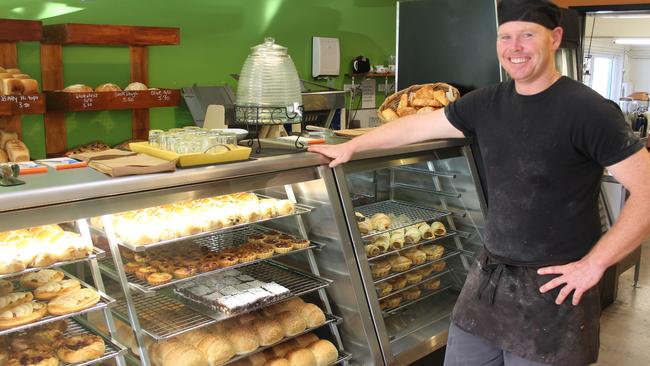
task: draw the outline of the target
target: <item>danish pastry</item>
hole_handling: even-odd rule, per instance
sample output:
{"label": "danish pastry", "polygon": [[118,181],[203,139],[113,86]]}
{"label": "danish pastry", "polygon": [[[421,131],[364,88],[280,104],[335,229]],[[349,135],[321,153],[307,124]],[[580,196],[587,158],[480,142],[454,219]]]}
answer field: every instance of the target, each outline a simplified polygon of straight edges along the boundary
{"label": "danish pastry", "polygon": [[56,297],[48,303],[47,310],[54,315],[62,315],[86,309],[96,304],[100,299],[99,293],[92,289],[88,288],[82,288],[62,296]]}
{"label": "danish pastry", "polygon": [[22,304],[31,302],[33,300],[33,296],[31,292],[14,292],[16,293],[11,293],[7,295],[0,296],[0,311],[15,307]]}
{"label": "danish pastry", "polygon": [[24,288],[34,289],[46,284],[47,283],[53,281],[59,281],[64,279],[64,273],[60,271],[49,269],[45,269],[37,272],[32,272],[25,275],[20,279],[20,283]]}
{"label": "danish pastry", "polygon": [[21,325],[30,323],[39,319],[46,315],[47,311],[47,307],[44,303],[38,302],[28,302],[0,312],[0,329],[6,329]]}
{"label": "danish pastry", "polygon": [[87,334],[82,334],[65,338],[61,345],[56,352],[59,359],[67,364],[79,363],[97,359],[105,353],[105,345],[103,339],[99,336]]}
{"label": "danish pastry", "polygon": [[10,293],[13,292],[14,287],[12,281],[0,280],[0,296],[2,296]]}
{"label": "danish pastry", "polygon": [[80,282],[75,279],[68,279],[66,280],[49,282],[39,287],[34,290],[34,295],[36,299],[41,300],[49,300],[55,297],[67,294],[73,291],[80,289]]}
{"label": "danish pastry", "polygon": [[59,366],[59,360],[54,356],[48,352],[35,350],[26,350],[13,355],[12,355],[4,366]]}

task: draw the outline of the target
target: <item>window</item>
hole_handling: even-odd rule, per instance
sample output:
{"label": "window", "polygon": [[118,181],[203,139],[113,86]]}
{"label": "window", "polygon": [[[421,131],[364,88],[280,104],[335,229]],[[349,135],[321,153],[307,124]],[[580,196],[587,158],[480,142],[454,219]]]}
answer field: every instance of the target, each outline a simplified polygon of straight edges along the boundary
{"label": "window", "polygon": [[616,101],[620,96],[621,73],[620,68],[621,63],[618,56],[610,55],[599,55],[593,54],[591,62],[587,62],[587,68],[589,71],[589,76],[585,75],[584,82],[593,89],[604,97]]}

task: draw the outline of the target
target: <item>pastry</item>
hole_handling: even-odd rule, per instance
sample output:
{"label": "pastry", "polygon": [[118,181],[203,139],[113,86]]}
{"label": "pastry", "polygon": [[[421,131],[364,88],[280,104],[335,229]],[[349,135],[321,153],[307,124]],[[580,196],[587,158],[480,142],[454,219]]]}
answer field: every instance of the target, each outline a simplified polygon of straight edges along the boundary
{"label": "pastry", "polygon": [[59,359],[64,362],[70,364],[75,363],[79,363],[97,359],[105,353],[105,345],[103,339],[99,336],[88,334],[81,334],[67,337],[63,340],[62,345],[58,348],[56,353]]}
{"label": "pastry", "polygon": [[385,252],[389,250],[390,249],[390,245],[389,241],[390,237],[388,233],[384,233],[375,237],[372,243],[374,245],[379,248],[380,252]]}
{"label": "pastry", "polygon": [[251,250],[240,250],[237,256],[239,263],[245,263],[253,261],[258,258],[255,252]]}
{"label": "pastry", "polygon": [[301,308],[305,303],[303,299],[299,297],[293,297],[286,300],[272,305],[263,309],[264,315],[271,317],[281,312],[291,310],[295,310]]}
{"label": "pastry", "polygon": [[223,255],[217,261],[219,265],[220,268],[229,267],[234,265],[238,263],[239,259],[235,256]]}
{"label": "pastry", "polygon": [[63,89],[63,92],[76,93],[91,93],[95,91],[90,87],[86,85],[80,84],[73,84]]}
{"label": "pastry", "polygon": [[372,225],[369,219],[362,214],[358,212],[355,212],[355,217],[360,233],[363,235],[370,233],[373,230]]}
{"label": "pastry", "polygon": [[158,268],[151,266],[146,266],[139,268],[135,273],[136,277],[139,279],[144,281],[151,274],[158,272]]}
{"label": "pastry", "polygon": [[46,315],[47,311],[47,307],[44,303],[38,302],[28,302],[0,312],[0,329],[6,329],[36,321]]}
{"label": "pastry", "polygon": [[176,278],[187,278],[194,275],[196,273],[196,269],[192,267],[177,267],[173,272],[173,276]]}
{"label": "pastry", "polygon": [[290,242],[280,242],[275,244],[274,245],[274,249],[276,253],[281,254],[287,253],[293,250],[293,244]]}
{"label": "pastry", "polygon": [[446,235],[446,229],[443,223],[436,221],[437,222],[432,222],[431,226],[431,230],[436,237],[442,236]]}
{"label": "pastry", "polygon": [[316,341],[309,345],[308,348],[313,354],[316,360],[316,366],[327,366],[333,364],[338,358],[338,351],[336,347],[331,342],[327,340],[323,339]]}
{"label": "pastry", "polygon": [[404,245],[405,241],[404,235],[404,231],[402,230],[397,230],[390,233],[389,243],[392,248],[397,250],[401,249]]}
{"label": "pastry", "polygon": [[264,366],[265,364],[271,357],[264,352],[260,352],[253,354],[248,357],[244,360],[250,364],[245,366]]}
{"label": "pastry", "polygon": [[171,281],[173,279],[173,275],[168,273],[162,272],[157,272],[147,275],[146,280],[149,284],[156,286],[157,285],[161,285]]}
{"label": "pastry", "polygon": [[260,346],[260,341],[259,337],[256,332],[252,326],[240,326],[232,328],[226,330],[226,335],[228,339],[232,345],[234,349],[235,353],[239,355],[248,353],[253,351]]}
{"label": "pastry", "polygon": [[235,355],[235,351],[231,343],[225,335],[214,334],[210,334],[206,336],[199,342],[195,344],[196,348],[204,354],[207,360],[209,365],[222,365]]}
{"label": "pastry", "polygon": [[4,366],[59,366],[59,360],[48,352],[33,350],[26,350],[15,354],[11,356]]}
{"label": "pastry", "polygon": [[378,296],[381,297],[388,296],[386,295],[390,294],[393,288],[391,284],[390,283],[386,281],[387,282],[382,282],[376,285],[376,288]]}
{"label": "pastry", "polygon": [[25,275],[20,279],[20,283],[24,288],[34,289],[52,281],[56,281],[63,280],[64,276],[64,273],[60,271],[48,269],[44,269],[36,272],[32,272]]}
{"label": "pastry", "polygon": [[106,83],[96,87],[95,90],[97,92],[112,92],[119,91],[123,90],[117,85],[112,83]]}
{"label": "pastry", "polygon": [[143,264],[142,264],[138,262],[129,262],[124,265],[124,269],[127,274],[135,274],[139,268],[143,267]]}
{"label": "pastry", "polygon": [[260,214],[263,219],[268,219],[273,217],[278,216],[278,214],[274,199],[260,199],[258,208]]}
{"label": "pastry", "polygon": [[369,258],[376,256],[380,253],[380,250],[377,246],[373,244],[369,244],[364,246],[365,252],[366,252],[366,256]]}
{"label": "pastry", "polygon": [[253,234],[248,236],[248,241],[254,243],[261,243],[264,238],[265,240],[266,236],[264,234],[258,233],[260,234]]}
{"label": "pastry", "polygon": [[277,320],[271,319],[259,319],[252,322],[253,327],[258,335],[260,341],[260,345],[265,346],[271,345],[281,340],[284,336],[284,331],[281,325]]}
{"label": "pastry", "polygon": [[285,336],[289,337],[293,336],[302,332],[307,328],[307,324],[300,313],[296,311],[288,310],[279,313],[275,315],[275,319],[279,322],[282,327]]}
{"label": "pastry", "polygon": [[250,313],[242,314],[236,318],[237,320],[240,324],[245,325],[255,320],[260,318],[260,317],[256,312],[252,312]]}
{"label": "pastry", "polygon": [[275,204],[276,209],[279,215],[283,216],[293,214],[295,209],[295,207],[294,203],[288,200],[277,200]]}
{"label": "pastry", "polygon": [[421,250],[426,254],[427,260],[435,260],[439,259],[443,256],[445,249],[442,245],[432,244],[431,245],[427,245],[422,247]]}
{"label": "pastry", "polygon": [[415,272],[410,272],[405,274],[406,281],[408,285],[416,284],[422,280],[423,275],[417,272],[419,271],[413,271]]}
{"label": "pastry", "polygon": [[0,297],[0,312],[17,306],[22,304],[31,302],[33,300],[33,296],[31,292],[15,292]]}
{"label": "pastry", "polygon": [[255,247],[257,248],[255,249],[257,256],[258,259],[265,259],[270,257],[274,254],[275,250],[276,249],[272,246],[261,244]]}
{"label": "pastry", "polygon": [[10,281],[4,280],[0,280],[0,296],[3,296],[12,292],[14,288],[13,283]]}
{"label": "pastry", "polygon": [[50,314],[57,315],[62,315],[83,310],[95,305],[99,301],[100,297],[98,292],[89,288],[83,288],[65,295],[57,297],[49,302],[47,308]]}
{"label": "pastry", "polygon": [[264,363],[264,366],[292,366],[290,362],[285,358],[274,358],[269,360]]}
{"label": "pastry", "polygon": [[394,308],[400,305],[402,301],[402,297],[401,294],[400,294],[393,296],[385,300],[387,302],[387,306],[390,310],[390,308]]}
{"label": "pastry", "polygon": [[46,324],[36,328],[29,329],[26,334],[30,342],[38,347],[40,345],[43,349],[52,350],[58,347],[64,339],[63,334],[67,327],[67,321],[65,320],[55,322]]}
{"label": "pastry", "polygon": [[415,227],[411,226],[407,228],[406,227],[405,236],[405,243],[409,244],[413,244],[418,243],[421,239],[421,232]]}
{"label": "pastry", "polygon": [[299,336],[295,338],[294,337],[294,342],[300,347],[306,347],[315,342],[319,340],[319,339],[315,334],[310,332]]}
{"label": "pastry", "polygon": [[306,239],[296,239],[292,241],[294,250],[295,249],[302,249],[306,248],[310,245],[310,241]]}
{"label": "pastry", "polygon": [[427,256],[426,255],[423,251],[416,249],[411,249],[402,253],[404,256],[411,260],[413,265],[418,265],[422,264],[427,260]]}
{"label": "pastry", "polygon": [[415,271],[416,272],[424,277],[426,277],[430,275],[433,271],[433,269],[430,264],[426,266],[422,267]]}
{"label": "pastry", "polygon": [[373,278],[377,279],[385,277],[390,273],[391,269],[391,264],[387,261],[378,261],[380,262],[372,263],[371,266],[371,274]]}
{"label": "pastry", "polygon": [[405,290],[401,293],[404,299],[407,300],[414,300],[420,297],[421,295],[421,290],[416,286],[415,286]]}
{"label": "pastry", "polygon": [[5,150],[1,148],[0,149],[0,163],[5,163],[9,162],[9,159],[7,154]]}
{"label": "pastry", "polygon": [[392,223],[392,219],[390,217],[383,213],[378,213],[373,215],[370,219],[373,229],[377,230],[378,231],[383,231],[388,229]]}
{"label": "pastry", "polygon": [[308,328],[313,328],[325,323],[326,319],[325,315],[321,309],[317,306],[313,304],[309,303],[305,303],[299,310],[301,315],[306,322]]}
{"label": "pastry", "polygon": [[[31,349],[33,350],[44,351],[50,352],[55,346],[48,342],[42,342],[42,338],[37,341],[33,338],[31,334],[21,334],[23,335],[12,336],[10,342],[10,347],[13,352],[19,352]],[[62,333],[59,334],[62,336]]]}
{"label": "pastry", "polygon": [[150,349],[150,356],[154,365],[165,366],[174,366],[178,365],[189,366],[207,366],[209,365],[204,354],[194,347],[186,345],[178,341],[173,340],[157,344],[154,343]]}
{"label": "pastry", "polygon": [[429,225],[425,222],[418,224],[417,227],[421,234],[421,238],[426,240],[431,239],[435,236],[434,235]]}
{"label": "pastry", "polygon": [[147,90],[148,88],[145,84],[138,82],[132,82],[123,89],[126,91]]}
{"label": "pastry", "polygon": [[66,279],[68,280],[55,281],[49,282],[39,287],[34,290],[34,297],[39,300],[49,300],[55,297],[67,294],[73,291],[80,289],[80,282],[75,279]]}
{"label": "pastry", "polygon": [[431,268],[432,268],[434,272],[440,272],[444,270],[446,266],[446,262],[442,260],[439,261],[432,264],[431,263]]}
{"label": "pastry", "polygon": [[288,352],[285,356],[291,366],[316,366],[317,362],[315,357],[311,350],[306,348],[298,348],[292,350]]}
{"label": "pastry", "polygon": [[424,283],[423,284],[422,286],[427,290],[436,290],[439,288],[440,288],[441,283],[440,279],[436,279],[438,278],[431,280]]}
{"label": "pastry", "polygon": [[397,277],[387,281],[392,285],[394,291],[399,290],[405,287],[407,282],[407,278],[404,276],[399,276]]}
{"label": "pastry", "polygon": [[5,71],[10,74],[14,75],[16,74],[20,74],[23,72],[18,68],[7,68]]}
{"label": "pastry", "polygon": [[393,257],[389,259],[390,267],[391,265],[391,271],[396,272],[402,272],[407,270],[411,267],[412,263],[412,262],[409,258],[399,255]]}

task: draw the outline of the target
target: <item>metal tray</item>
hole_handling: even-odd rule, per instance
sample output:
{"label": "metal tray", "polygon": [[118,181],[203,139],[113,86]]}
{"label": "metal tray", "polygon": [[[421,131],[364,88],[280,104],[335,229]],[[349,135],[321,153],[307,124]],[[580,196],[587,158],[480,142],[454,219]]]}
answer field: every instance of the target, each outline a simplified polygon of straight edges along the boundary
{"label": "metal tray", "polygon": [[436,290],[430,291],[423,291],[423,294],[419,298],[402,303],[398,306],[394,308],[381,311],[384,318],[389,316],[403,309],[421,301],[432,296],[447,290],[448,289],[452,288],[452,285],[446,285]]}
{"label": "metal tray", "polygon": [[434,221],[451,214],[450,212],[427,207],[419,206],[412,203],[394,200],[388,200],[357,207],[354,209],[369,218],[376,213],[392,214],[396,216],[405,215],[410,218],[410,222],[404,225],[391,225],[388,230],[378,231],[374,231],[361,237],[365,240],[369,239],[380,234],[407,227],[417,223],[424,222]]}
{"label": "metal tray", "polygon": [[456,250],[449,252],[445,253],[441,258],[434,260],[430,261],[426,261],[422,264],[413,266],[407,270],[400,272],[392,273],[385,277],[378,279],[374,279],[374,284],[376,284],[398,277],[402,275],[416,270],[427,266],[428,265],[444,260],[446,260],[458,255],[462,252],[458,250]]}
{"label": "metal tray", "polygon": [[[259,346],[256,350],[246,354],[238,355],[230,359],[222,365],[227,365],[245,358],[257,353],[262,352],[273,347],[274,346],[299,336],[313,331],[327,325],[331,323],[338,324],[342,321],[342,318],[326,313],[326,321],[322,324],[312,328],[308,328],[301,332],[293,336],[284,338],[279,341],[269,345],[265,346]],[[339,363],[338,359],[333,365]]]}
{"label": "metal tray", "polygon": [[327,279],[303,272],[276,262],[270,263],[262,263],[252,266],[238,269],[243,273],[262,281],[269,282],[273,281],[289,289],[290,295],[276,300],[268,302],[263,305],[249,308],[249,309],[235,313],[227,314],[212,309],[200,303],[194,301],[179,294],[176,295],[179,300],[190,307],[218,321],[222,321],[242,314],[258,310],[287,299],[294,296],[301,296],[313,292],[330,285],[332,281]]}
{"label": "metal tray", "polygon": [[70,364],[60,363],[62,365],[86,366],[106,361],[127,353],[127,349],[123,346],[97,332],[91,330],[86,328],[75,319],[74,319],[68,324],[68,328],[64,335],[69,336],[83,334],[93,334],[103,338],[105,345],[105,353],[99,358],[81,363]]}
{"label": "metal tray", "polygon": [[[133,299],[142,329],[146,334],[159,341],[167,339],[189,331],[203,327],[241,314],[228,315],[210,310],[203,309],[197,305],[189,305],[178,298],[160,293],[156,293],[152,296],[135,295]],[[273,281],[286,287],[295,295],[302,295],[328,286],[332,281],[296,270],[276,262],[263,262],[240,269],[240,271],[262,281]],[[113,310],[116,316],[129,324],[128,312],[125,301],[120,300]],[[165,311],[173,312],[173,316],[169,316]],[[248,311],[253,311],[260,308],[252,308]]]}
{"label": "metal tray", "polygon": [[[133,251],[140,252],[153,248],[169,244],[183,242],[190,240],[212,236],[216,234],[224,234],[249,225],[269,221],[306,214],[314,210],[313,207],[301,204],[295,203],[295,208],[294,213],[288,215],[278,216],[271,218],[264,219],[253,222],[240,224],[223,228],[218,230],[191,235],[144,245],[136,245],[123,241],[118,236],[117,239],[118,244],[123,246]],[[96,227],[91,226],[91,230],[107,238],[107,236],[104,230]],[[259,195],[257,197],[266,198],[268,197]]]}
{"label": "metal tray", "polygon": [[388,298],[412,288],[424,283],[442,276],[451,272],[451,270],[447,269],[443,271],[429,276],[414,284],[408,285],[398,290],[393,291],[387,295],[378,298],[378,302]]}
{"label": "metal tray", "polygon": [[[221,268],[208,272],[198,273],[191,277],[179,279],[174,279],[164,284],[156,285],[151,285],[147,281],[138,279],[134,274],[126,274],[129,282],[129,287],[142,293],[151,293],[164,288],[203,276],[215,274],[227,270],[248,266],[274,258],[297,253],[316,248],[321,248],[324,246],[313,242],[307,248],[295,249],[287,253],[275,254],[271,258],[259,259],[243,263],[238,263],[232,266]],[[203,247],[207,247],[216,252],[226,248],[234,247],[238,244],[243,244],[248,236],[257,233],[261,233],[272,230],[255,224],[244,228],[240,228],[226,234],[214,234],[210,236],[192,240],[193,243]],[[100,269],[106,274],[114,280],[118,280],[116,269],[112,260],[108,259],[100,262]]]}
{"label": "metal tray", "polygon": [[0,274],[0,279],[15,277],[32,272],[38,271],[44,269],[56,267],[81,262],[88,261],[94,259],[101,259],[106,256],[106,252],[94,246],[92,253],[85,257],[77,259],[64,261],[59,261],[47,266],[37,267],[31,267],[24,270],[12,273],[4,274]]}
{"label": "metal tray", "polygon": [[451,230],[447,231],[446,235],[427,240],[422,240],[416,243],[406,245],[399,249],[393,249],[372,257],[367,258],[370,263],[380,258],[395,254],[413,248],[420,246],[429,244],[457,235],[456,231]]}

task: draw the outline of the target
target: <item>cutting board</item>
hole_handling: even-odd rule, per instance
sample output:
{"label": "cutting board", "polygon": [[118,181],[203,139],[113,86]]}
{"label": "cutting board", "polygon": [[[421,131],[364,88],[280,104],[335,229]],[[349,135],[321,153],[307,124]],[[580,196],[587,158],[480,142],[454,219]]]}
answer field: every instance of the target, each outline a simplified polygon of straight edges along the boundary
{"label": "cutting board", "polygon": [[374,126],[369,128],[348,129],[340,130],[335,130],[333,131],[335,135],[346,137],[356,137],[364,134],[374,129]]}

